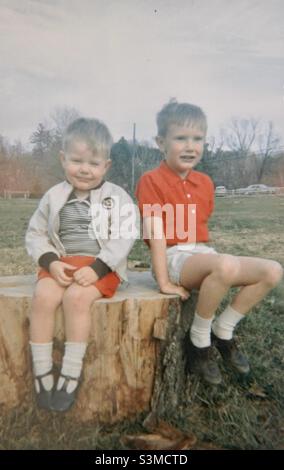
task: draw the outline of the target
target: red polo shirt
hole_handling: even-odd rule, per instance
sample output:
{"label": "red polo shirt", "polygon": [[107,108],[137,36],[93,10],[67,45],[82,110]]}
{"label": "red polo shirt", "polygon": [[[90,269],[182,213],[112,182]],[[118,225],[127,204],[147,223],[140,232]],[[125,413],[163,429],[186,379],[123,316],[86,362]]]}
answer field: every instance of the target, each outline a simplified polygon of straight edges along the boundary
{"label": "red polo shirt", "polygon": [[[142,217],[159,216],[163,218],[164,232],[169,246],[181,243],[187,243],[189,240],[186,234],[193,226],[193,220],[190,214],[194,214],[196,225],[196,242],[208,242],[209,236],[207,222],[214,208],[214,186],[212,181],[209,176],[200,172],[193,170],[190,171],[185,179],[183,179],[169,168],[164,160],[158,168],[145,173],[140,179],[137,185],[136,194],[140,211]],[[154,210],[150,210],[149,206],[155,204],[159,205]],[[158,208],[164,206],[163,210]]]}

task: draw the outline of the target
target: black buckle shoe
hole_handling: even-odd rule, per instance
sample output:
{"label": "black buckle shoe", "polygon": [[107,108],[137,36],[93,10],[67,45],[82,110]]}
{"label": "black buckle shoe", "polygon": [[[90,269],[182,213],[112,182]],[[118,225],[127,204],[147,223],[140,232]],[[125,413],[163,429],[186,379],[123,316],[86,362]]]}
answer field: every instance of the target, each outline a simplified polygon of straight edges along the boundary
{"label": "black buckle shoe", "polygon": [[222,377],[218,366],[216,362],[212,357],[212,346],[201,348],[196,347],[188,337],[186,337],[185,342],[185,348],[186,368],[187,372],[198,375],[208,383],[215,385],[221,384]]}
{"label": "black buckle shoe", "polygon": [[[55,411],[61,411],[61,412],[69,410],[74,403],[79,386],[80,378],[75,378],[70,376],[66,376],[61,374],[58,380],[62,377],[64,378],[64,382],[62,388],[59,390],[55,389],[52,400],[52,410]],[[72,381],[76,381],[77,383],[75,390],[68,394],[67,390],[68,384]]]}
{"label": "black buckle shoe", "polygon": [[36,389],[36,402],[38,407],[43,409],[50,410],[52,409],[52,400],[53,388],[49,391],[45,389],[43,384],[42,381],[43,378],[53,374],[52,370],[51,370],[46,373],[41,375],[35,376],[34,375],[34,380],[35,380],[39,387],[39,391],[38,393]]}
{"label": "black buckle shoe", "polygon": [[241,374],[248,374],[250,370],[249,362],[245,355],[241,352],[237,343],[233,337],[231,340],[226,340],[218,338],[213,332],[211,332],[212,344],[217,348],[221,355],[225,363],[230,365]]}

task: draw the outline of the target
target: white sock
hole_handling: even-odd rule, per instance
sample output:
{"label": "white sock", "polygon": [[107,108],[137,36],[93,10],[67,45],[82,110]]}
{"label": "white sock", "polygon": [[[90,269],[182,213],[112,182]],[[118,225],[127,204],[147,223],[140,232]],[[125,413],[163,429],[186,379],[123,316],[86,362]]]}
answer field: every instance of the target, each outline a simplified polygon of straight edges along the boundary
{"label": "white sock", "polygon": [[221,339],[229,340],[232,339],[235,326],[246,316],[241,314],[235,310],[229,305],[217,318],[212,325],[212,329],[215,335]]}
{"label": "white sock", "polygon": [[[67,376],[69,376],[75,379],[79,378],[81,373],[83,363],[83,359],[86,351],[87,346],[87,342],[65,342],[65,353],[63,359],[61,374]],[[72,393],[76,388],[78,384],[78,380],[71,380],[67,387],[67,392]],[[60,377],[57,386],[57,390],[61,389],[64,383],[64,377]]]}
{"label": "white sock", "polygon": [[210,346],[211,342],[211,326],[213,319],[213,317],[209,319],[204,318],[200,316],[197,312],[195,312],[193,322],[190,331],[190,338],[193,344],[197,347],[202,348]]}
{"label": "white sock", "polygon": [[[34,375],[37,376],[44,375],[52,369],[52,350],[53,344],[52,342],[48,343],[36,343],[30,342],[32,356],[33,366]],[[43,377],[41,380],[43,387],[48,391],[52,389],[54,382],[53,375],[51,374],[46,377]],[[40,391],[39,385],[37,380],[35,380],[35,385],[37,393],[41,392]]]}

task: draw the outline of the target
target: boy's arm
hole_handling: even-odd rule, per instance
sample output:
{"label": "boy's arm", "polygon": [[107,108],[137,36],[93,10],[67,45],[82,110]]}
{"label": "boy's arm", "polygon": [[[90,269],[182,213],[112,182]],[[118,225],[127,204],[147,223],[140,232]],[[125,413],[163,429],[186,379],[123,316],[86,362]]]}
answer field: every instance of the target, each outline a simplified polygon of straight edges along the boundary
{"label": "boy's arm", "polygon": [[[51,242],[48,235],[48,216],[49,212],[48,199],[48,193],[46,193],[41,200],[38,207],[31,218],[28,227],[25,238],[26,249],[29,255],[42,267],[48,269],[49,264],[53,261],[59,259],[59,254],[54,246]],[[39,262],[43,260],[43,263]]]}
{"label": "boy's arm", "polygon": [[166,240],[163,230],[163,223],[161,217],[146,217],[144,220],[144,227],[149,238],[149,242],[151,250],[152,266],[161,292],[165,294],[176,294],[180,296],[182,300],[186,300],[189,296],[189,292],[181,286],[175,285],[170,281],[167,267]]}
{"label": "boy's arm", "polygon": [[[166,239],[164,233],[161,212],[158,208],[164,205],[163,193],[151,176],[151,174],[146,174],[142,176],[137,185],[136,191],[136,195],[139,205],[139,207],[143,221],[143,231],[145,231],[145,238],[149,240],[151,250],[152,264],[158,284],[162,293],[169,294],[179,294],[184,301],[190,295],[183,287],[173,284],[169,278],[167,265],[166,244]],[[153,209],[153,205],[157,205],[154,211]]]}
{"label": "boy's arm", "polygon": [[108,274],[111,270],[106,263],[104,263],[101,259],[97,257],[95,261],[90,266],[95,272],[98,277],[98,279],[100,279]]}
{"label": "boy's arm", "polygon": [[136,240],[139,236],[139,212],[137,207],[133,202],[129,195],[122,189],[118,195],[119,205],[118,210],[112,218],[110,227],[111,237],[108,239],[104,239],[104,244],[97,256],[97,258],[92,267],[101,278],[101,270],[106,274],[110,271],[115,271],[122,261],[127,259],[127,257]]}

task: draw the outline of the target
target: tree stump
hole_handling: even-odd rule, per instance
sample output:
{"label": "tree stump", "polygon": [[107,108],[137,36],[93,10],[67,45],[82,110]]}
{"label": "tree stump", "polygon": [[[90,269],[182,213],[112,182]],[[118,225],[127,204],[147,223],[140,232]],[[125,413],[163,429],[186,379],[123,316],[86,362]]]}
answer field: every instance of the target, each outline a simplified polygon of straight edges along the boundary
{"label": "tree stump", "polygon": [[153,393],[151,399],[151,412],[147,419],[162,419],[166,421],[181,421],[184,416],[185,411],[192,400],[192,392],[191,387],[193,384],[185,369],[184,344],[188,339],[189,331],[193,318],[197,296],[197,292],[192,292],[190,297],[186,302],[182,303],[177,298],[170,302],[168,306],[167,325],[165,337],[160,342],[159,353],[157,353]]}
{"label": "tree stump", "polygon": [[[75,406],[67,414],[80,421],[90,420],[103,423],[113,423],[121,420],[136,417],[139,413],[154,410],[161,416],[166,417],[168,410],[175,412],[186,395],[182,348],[182,343],[185,333],[189,326],[190,316],[182,311],[180,300],[175,296],[160,294],[150,272],[129,272],[129,286],[119,290],[112,299],[102,299],[94,303],[92,309],[92,326],[89,345],[84,362],[83,379]],[[1,376],[0,403],[6,410],[20,405],[24,401],[34,406],[33,386],[28,338],[28,319],[35,276],[0,277],[0,372]],[[56,323],[54,343],[54,359],[58,366],[61,362],[64,346],[64,329],[62,312],[60,307],[56,314]],[[183,310],[193,311],[194,295],[187,301]]]}

